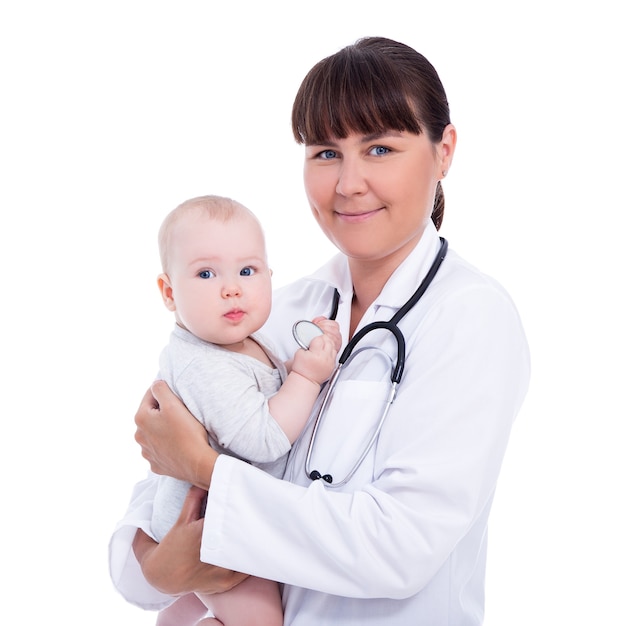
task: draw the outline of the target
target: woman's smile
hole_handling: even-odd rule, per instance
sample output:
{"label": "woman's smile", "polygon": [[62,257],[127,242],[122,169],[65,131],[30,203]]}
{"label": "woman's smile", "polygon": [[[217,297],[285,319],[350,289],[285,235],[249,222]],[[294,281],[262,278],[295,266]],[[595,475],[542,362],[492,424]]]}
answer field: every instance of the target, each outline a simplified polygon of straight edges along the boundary
{"label": "woman's smile", "polygon": [[340,219],[348,223],[357,224],[368,220],[376,216],[385,209],[382,207],[377,209],[358,211],[340,211],[336,210],[335,213]]}

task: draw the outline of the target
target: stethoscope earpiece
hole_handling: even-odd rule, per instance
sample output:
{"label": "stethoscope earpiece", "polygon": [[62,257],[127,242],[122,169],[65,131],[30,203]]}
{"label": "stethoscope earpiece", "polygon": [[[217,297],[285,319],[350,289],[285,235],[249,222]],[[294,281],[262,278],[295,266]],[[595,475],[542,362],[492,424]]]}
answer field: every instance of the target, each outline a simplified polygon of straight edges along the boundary
{"label": "stethoscope earpiece", "polygon": [[329,484],[332,483],[333,479],[331,475],[329,474],[321,475],[320,471],[314,470],[309,474],[309,478],[313,481],[317,480],[322,479]]}

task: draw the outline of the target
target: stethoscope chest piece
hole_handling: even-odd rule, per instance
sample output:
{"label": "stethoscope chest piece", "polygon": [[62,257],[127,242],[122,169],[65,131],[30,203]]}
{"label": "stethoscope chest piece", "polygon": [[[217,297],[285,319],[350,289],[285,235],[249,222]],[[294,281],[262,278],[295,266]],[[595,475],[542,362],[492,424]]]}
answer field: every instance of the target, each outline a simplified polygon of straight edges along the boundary
{"label": "stethoscope chest piece", "polygon": [[307,320],[300,320],[293,325],[292,330],[293,337],[301,348],[308,350],[311,342],[315,337],[323,335],[321,328],[312,322]]}

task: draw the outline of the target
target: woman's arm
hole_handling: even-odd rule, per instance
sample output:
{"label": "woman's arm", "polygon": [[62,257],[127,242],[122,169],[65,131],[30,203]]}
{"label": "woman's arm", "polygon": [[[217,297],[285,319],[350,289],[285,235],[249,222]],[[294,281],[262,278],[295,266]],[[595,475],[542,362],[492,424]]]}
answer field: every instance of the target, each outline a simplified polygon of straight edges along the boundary
{"label": "woman's arm", "polygon": [[142,449],[142,455],[150,464],[151,470],[157,474],[169,475],[197,486],[205,490],[209,488],[215,463],[219,455],[208,445],[207,434],[203,425],[193,417],[180,400],[163,381],[156,381],[145,395],[135,416],[136,430],[135,439]]}
{"label": "woman's arm", "polygon": [[[177,523],[160,544],[156,544],[142,529],[149,529],[158,476],[151,474],[135,486],[127,512],[117,525],[110,542],[109,551],[110,572],[114,586],[128,601],[145,609],[162,609],[172,602],[172,596],[184,593],[186,589],[211,592],[226,591],[243,579],[245,575],[198,562],[203,522],[200,518],[200,505],[205,493],[202,489],[192,489]],[[164,383],[156,383],[154,389],[157,401],[150,390],[146,393],[136,414],[137,430],[136,438],[155,472],[169,472],[183,476],[197,473],[186,466],[185,451],[178,460],[174,440],[184,439],[183,446],[191,445],[201,451],[194,454],[206,454],[212,461],[197,471],[198,476],[203,476],[203,483],[210,482],[212,473],[210,469],[217,455],[206,443],[206,432]],[[163,407],[165,415],[158,408]],[[199,466],[191,464],[192,469]]]}
{"label": "woman's arm", "polygon": [[147,581],[156,589],[169,595],[178,596],[192,592],[215,593],[227,591],[246,578],[247,575],[200,562],[200,544],[203,527],[203,520],[200,511],[206,492],[196,487],[191,487],[180,515],[175,525],[159,544],[138,528],[133,543],[133,550]]}

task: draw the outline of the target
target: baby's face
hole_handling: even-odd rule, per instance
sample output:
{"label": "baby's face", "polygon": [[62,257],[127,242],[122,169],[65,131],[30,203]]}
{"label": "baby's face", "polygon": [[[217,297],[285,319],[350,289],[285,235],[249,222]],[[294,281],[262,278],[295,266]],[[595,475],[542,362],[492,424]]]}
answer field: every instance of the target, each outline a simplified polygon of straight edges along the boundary
{"label": "baby's face", "polygon": [[237,344],[261,327],[269,316],[271,305],[271,272],[267,265],[264,237],[260,227],[254,219],[244,216],[224,222],[202,215],[190,214],[176,224],[171,239],[171,259],[169,275],[172,287],[177,322],[201,339],[224,346]]}

